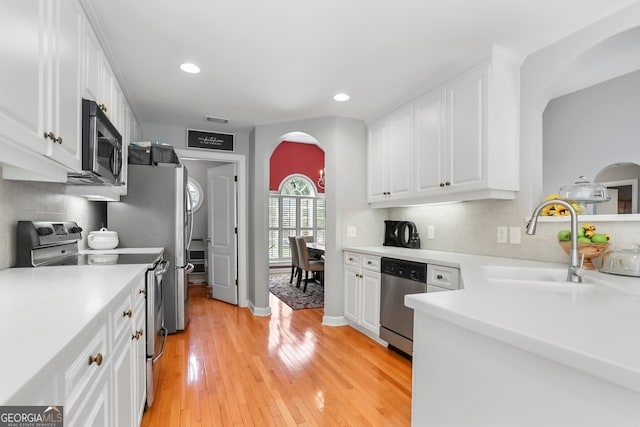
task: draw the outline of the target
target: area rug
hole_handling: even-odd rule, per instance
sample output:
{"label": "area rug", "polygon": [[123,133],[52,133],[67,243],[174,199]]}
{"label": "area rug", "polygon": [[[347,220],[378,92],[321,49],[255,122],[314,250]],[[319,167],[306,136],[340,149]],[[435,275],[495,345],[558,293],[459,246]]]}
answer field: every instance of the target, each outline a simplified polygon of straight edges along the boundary
{"label": "area rug", "polygon": [[307,285],[307,290],[303,293],[304,283],[301,283],[300,288],[296,288],[295,283],[295,277],[293,283],[289,283],[290,274],[272,274],[269,278],[269,291],[294,310],[312,308],[320,308],[324,307],[324,290],[321,285],[310,280]]}

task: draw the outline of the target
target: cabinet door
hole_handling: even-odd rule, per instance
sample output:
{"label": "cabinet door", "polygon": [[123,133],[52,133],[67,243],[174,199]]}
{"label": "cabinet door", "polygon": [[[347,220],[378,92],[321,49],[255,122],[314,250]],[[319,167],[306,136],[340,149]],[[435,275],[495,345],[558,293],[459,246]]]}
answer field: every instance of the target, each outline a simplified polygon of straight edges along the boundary
{"label": "cabinet door", "polygon": [[100,105],[102,95],[103,85],[102,81],[103,75],[103,63],[104,59],[101,47],[89,23],[85,20],[84,26],[83,55],[83,97],[95,101]]}
{"label": "cabinet door", "polygon": [[359,307],[360,293],[360,273],[359,268],[355,268],[350,266],[344,266],[344,287],[345,291],[344,308],[344,312],[345,318],[357,323],[359,322],[360,311]]}
{"label": "cabinet door", "polygon": [[415,137],[415,186],[416,195],[425,196],[441,193],[447,181],[445,178],[446,152],[445,125],[446,121],[445,98],[446,100],[445,90],[439,89],[419,99],[414,105]]}
{"label": "cabinet door", "polygon": [[65,419],[65,426],[74,427],[83,427],[87,426],[98,427],[111,427],[117,425],[128,425],[114,423],[111,419],[110,394],[108,370],[103,370],[97,378],[92,387],[84,397],[78,410],[71,414],[71,420]]}
{"label": "cabinet door", "polygon": [[369,126],[368,137],[368,154],[367,152],[368,164],[367,170],[368,176],[368,201],[372,202],[385,200],[389,190],[387,186],[388,164],[389,160],[387,154],[388,125],[386,121],[382,120],[373,123]]}
{"label": "cabinet door", "polygon": [[113,124],[115,125],[115,112],[116,108],[115,105],[117,101],[117,91],[116,87],[117,83],[115,76],[109,64],[105,59],[102,64],[102,100],[98,103],[102,105],[103,110]]}
{"label": "cabinet door", "polygon": [[46,153],[50,142],[44,139],[44,124],[46,112],[47,68],[47,59],[51,48],[48,33],[47,7],[45,1],[3,0],[0,16],[0,55],[2,62],[0,84],[0,137],[39,153]]}
{"label": "cabinet door", "polygon": [[483,187],[485,143],[487,139],[487,84],[488,80],[487,67],[482,67],[465,75],[452,83],[447,89],[448,130],[447,135],[448,144],[447,163],[447,169],[452,190],[459,191],[465,191]]}
{"label": "cabinet door", "polygon": [[143,303],[136,309],[136,313],[134,317],[134,331],[142,332],[138,338],[133,340],[132,369],[132,377],[134,382],[133,393],[133,425],[140,425],[145,407],[146,399],[146,347],[145,312],[145,307]]}
{"label": "cabinet door", "polygon": [[367,271],[363,271],[363,274],[361,286],[361,302],[362,306],[361,325],[365,328],[373,333],[377,336],[379,335],[379,326],[380,322],[379,318],[380,314],[380,286],[381,274],[376,272]]}
{"label": "cabinet door", "polygon": [[390,199],[398,199],[410,197],[413,193],[414,136],[413,121],[413,107],[410,105],[392,114],[388,119],[388,137],[387,142],[388,146],[387,150],[388,156],[385,160],[388,165],[388,190]]}
{"label": "cabinet door", "polygon": [[121,426],[133,425],[134,380],[133,373],[133,347],[131,329],[115,345],[113,365],[113,409],[114,425]]}
{"label": "cabinet door", "polygon": [[52,51],[51,61],[52,101],[50,107],[50,129],[58,139],[58,143],[50,144],[49,156],[72,170],[81,170],[81,111],[83,17],[83,13],[78,2],[74,0],[58,0],[50,3],[53,26],[52,31],[52,38],[55,47]]}

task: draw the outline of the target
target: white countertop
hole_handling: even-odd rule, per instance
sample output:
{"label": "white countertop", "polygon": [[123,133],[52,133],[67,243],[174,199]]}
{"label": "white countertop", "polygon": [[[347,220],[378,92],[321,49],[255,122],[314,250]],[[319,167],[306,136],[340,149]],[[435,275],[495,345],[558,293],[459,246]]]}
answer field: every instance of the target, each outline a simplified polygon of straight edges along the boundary
{"label": "white countertop", "polygon": [[[411,295],[404,299],[409,307],[435,317],[625,387],[640,393],[640,279],[606,274],[587,270],[583,277],[585,284],[527,282],[528,268],[566,270],[567,265],[448,252],[375,246],[377,247],[352,247],[343,249],[367,254],[399,258],[460,268],[464,290]],[[490,277],[490,266],[518,267],[522,269],[522,277],[495,280]]]}
{"label": "white countertop", "polygon": [[[3,326],[0,336],[0,405],[8,399],[41,370],[69,343],[124,289],[148,267],[143,264],[124,265],[112,265],[60,266],[29,268],[13,268],[0,270],[0,321]],[[161,253],[163,248],[149,248],[145,253]]]}

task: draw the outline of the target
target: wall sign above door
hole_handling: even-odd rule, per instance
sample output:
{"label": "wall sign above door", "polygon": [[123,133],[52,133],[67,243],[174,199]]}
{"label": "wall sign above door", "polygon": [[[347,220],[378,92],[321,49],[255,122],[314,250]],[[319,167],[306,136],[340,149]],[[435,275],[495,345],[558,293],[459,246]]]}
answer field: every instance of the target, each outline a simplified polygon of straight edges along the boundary
{"label": "wall sign above door", "polygon": [[234,151],[234,134],[205,131],[188,129],[187,144],[187,148],[199,148],[215,150],[230,151]]}

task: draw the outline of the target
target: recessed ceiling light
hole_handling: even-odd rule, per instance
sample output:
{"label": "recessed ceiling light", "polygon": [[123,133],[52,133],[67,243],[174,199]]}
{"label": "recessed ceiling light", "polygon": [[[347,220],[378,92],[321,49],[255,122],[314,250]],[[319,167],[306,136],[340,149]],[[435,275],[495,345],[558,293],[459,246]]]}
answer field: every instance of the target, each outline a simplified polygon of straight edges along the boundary
{"label": "recessed ceiling light", "polygon": [[180,65],[180,68],[185,72],[193,74],[196,74],[200,72],[200,68],[196,65],[191,63],[184,63]]}
{"label": "recessed ceiling light", "polygon": [[351,97],[347,94],[343,93],[339,93],[335,95],[334,95],[333,99],[336,101],[341,102],[348,101],[350,98]]}

